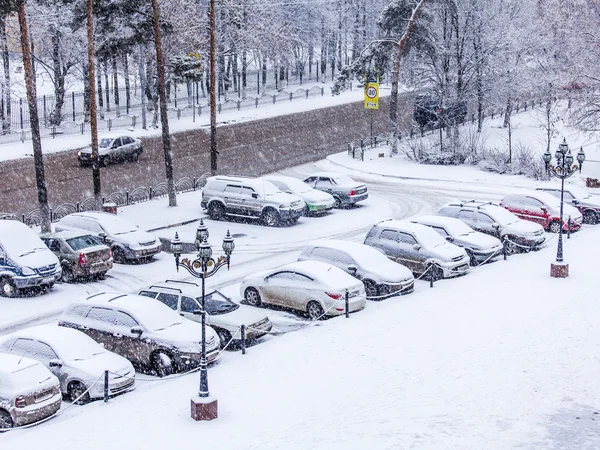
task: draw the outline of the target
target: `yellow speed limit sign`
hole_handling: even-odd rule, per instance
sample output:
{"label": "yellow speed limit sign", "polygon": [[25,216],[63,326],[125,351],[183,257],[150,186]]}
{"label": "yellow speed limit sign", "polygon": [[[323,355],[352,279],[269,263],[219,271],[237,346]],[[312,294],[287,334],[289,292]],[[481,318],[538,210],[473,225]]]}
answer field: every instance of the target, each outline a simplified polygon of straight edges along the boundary
{"label": "yellow speed limit sign", "polygon": [[364,99],[364,109],[370,109],[379,110],[379,83],[375,82],[369,82],[365,84]]}

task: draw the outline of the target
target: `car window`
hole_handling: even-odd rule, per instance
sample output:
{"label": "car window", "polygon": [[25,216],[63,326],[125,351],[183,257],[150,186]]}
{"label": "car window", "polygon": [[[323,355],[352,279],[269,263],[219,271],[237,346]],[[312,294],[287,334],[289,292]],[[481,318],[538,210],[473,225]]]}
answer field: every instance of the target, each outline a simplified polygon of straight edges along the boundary
{"label": "car window", "polygon": [[242,189],[241,186],[237,185],[226,185],[225,189],[225,193],[232,194],[240,194],[242,193]]}
{"label": "car window", "polygon": [[407,233],[401,232],[398,233],[398,238],[399,242],[412,245],[417,244],[417,242],[415,238],[411,235]]}
{"label": "car window", "polygon": [[85,318],[87,315],[89,308],[88,306],[84,306],[78,305],[80,306],[75,306],[69,309],[68,311],[68,315],[75,316],[83,318]]}
{"label": "car window", "polygon": [[88,219],[84,219],[81,221],[82,225],[81,228],[88,230],[95,233],[100,233],[104,232],[103,228],[96,222],[92,220]]}
{"label": "car window", "polygon": [[479,219],[480,224],[491,225],[495,222],[492,217],[484,213],[479,213],[478,219]]}
{"label": "car window", "polygon": [[291,281],[298,282],[305,282],[312,281],[312,279],[305,275],[294,272],[279,272],[268,277],[268,281],[283,282]]}
{"label": "car window", "polygon": [[443,237],[446,237],[450,235],[446,232],[446,230],[440,227],[439,227],[433,226],[435,227],[431,227],[432,229],[438,233]]}
{"label": "car window", "polygon": [[140,291],[138,295],[144,296],[152,298],[156,298],[156,297],[158,293],[149,291]]}
{"label": "car window", "polygon": [[311,253],[311,256],[322,259],[322,260],[329,261],[346,265],[354,263],[351,257],[343,252],[335,249],[326,248],[322,247],[315,247]]}
{"label": "car window", "polygon": [[460,211],[457,207],[447,206],[449,207],[445,207],[441,208],[438,214],[439,215],[448,217],[457,218],[459,217],[459,211]]}
{"label": "car window", "polygon": [[48,248],[53,251],[58,252],[61,250],[59,241],[58,241],[54,239],[42,239],[45,243]]}
{"label": "car window", "polygon": [[391,241],[398,242],[398,232],[393,230],[383,230],[380,235],[380,239],[390,240]]}
{"label": "car window", "polygon": [[332,186],[333,184],[331,179],[326,177],[319,177],[318,181],[317,182],[317,186],[324,186],[322,187]]}
{"label": "car window", "polygon": [[576,198],[569,192],[567,191],[564,191],[564,200],[567,201],[571,201]]}
{"label": "car window", "polygon": [[242,188],[242,192],[244,196],[246,196],[251,197],[256,191],[252,188],[247,186],[243,186]]}
{"label": "car window", "polygon": [[157,297],[157,300],[161,301],[164,304],[174,310],[177,310],[177,306],[179,298],[179,296],[175,294],[164,293],[160,293]]}
{"label": "car window", "polygon": [[304,182],[311,185],[315,185],[314,184],[316,180],[316,177],[309,177],[305,179]]}
{"label": "car window", "polygon": [[183,312],[192,313],[197,310],[201,310],[201,307],[195,299],[188,297],[183,296],[181,300],[181,311]]}
{"label": "car window", "polygon": [[477,218],[477,214],[473,211],[469,210],[461,210],[458,215],[458,219],[473,223],[474,222],[476,222]]}
{"label": "car window", "polygon": [[129,328],[135,326],[139,325],[137,321],[130,315],[124,312],[120,311],[115,311],[114,320],[113,325],[127,327]]}
{"label": "car window", "polygon": [[542,207],[544,207],[544,203],[537,199],[530,197],[526,197],[526,203],[528,207],[529,208],[533,210],[541,210]]}
{"label": "car window", "polygon": [[87,315],[87,319],[93,320],[107,324],[113,323],[114,313],[111,309],[107,308],[96,307],[92,307]]}
{"label": "car window", "polygon": [[113,147],[119,147],[123,145],[122,142],[121,138],[117,138],[117,140],[116,138],[113,144]]}
{"label": "car window", "polygon": [[81,236],[75,238],[67,239],[66,242],[74,251],[78,251],[87,248],[97,246],[102,244],[99,239],[93,236],[89,235]]}
{"label": "car window", "polygon": [[123,137],[122,140],[124,144],[130,144],[134,142],[133,138],[129,137]]}
{"label": "car window", "polygon": [[27,356],[37,360],[47,362],[53,359],[57,359],[58,357],[51,347],[44,343],[35,340],[23,338],[17,338],[11,347],[11,351],[20,355]]}
{"label": "car window", "polygon": [[282,182],[278,180],[269,180],[269,181],[282,191],[288,190],[289,188]]}

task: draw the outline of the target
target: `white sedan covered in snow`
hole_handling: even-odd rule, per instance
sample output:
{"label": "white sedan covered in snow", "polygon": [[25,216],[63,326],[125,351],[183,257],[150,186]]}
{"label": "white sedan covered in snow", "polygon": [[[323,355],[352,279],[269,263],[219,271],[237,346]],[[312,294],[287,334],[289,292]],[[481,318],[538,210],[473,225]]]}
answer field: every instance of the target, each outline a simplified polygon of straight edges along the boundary
{"label": "white sedan covered in snow", "polygon": [[108,383],[109,395],[114,395],[134,389],[135,385],[135,371],[131,363],[126,359],[105,349],[99,344],[86,335],[76,330],[52,325],[42,325],[15,332],[5,339],[0,345],[0,351],[30,358],[38,361],[47,367],[59,379],[61,391],[72,401],[78,400],[78,403],[85,403],[96,398],[102,398],[104,394],[104,371],[109,370],[109,378]]}
{"label": "white sedan covered in snow", "polygon": [[240,287],[240,293],[247,303],[253,306],[258,306],[266,304],[281,306],[300,311],[306,313],[311,320],[316,320],[326,316],[334,316],[344,314],[345,310],[345,291],[349,292],[349,311],[353,312],[364,308],[366,304],[366,296],[363,283],[340,269],[330,264],[317,261],[300,261],[249,276],[242,280]]}

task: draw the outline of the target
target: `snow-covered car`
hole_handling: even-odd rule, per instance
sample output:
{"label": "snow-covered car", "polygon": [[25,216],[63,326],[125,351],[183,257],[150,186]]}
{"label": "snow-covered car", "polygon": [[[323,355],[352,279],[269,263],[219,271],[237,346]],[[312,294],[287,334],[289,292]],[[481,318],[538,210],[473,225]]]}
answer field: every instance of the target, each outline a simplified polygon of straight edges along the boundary
{"label": "snow-covered car", "polygon": [[55,282],[59,280],[62,274],[61,267],[57,258],[40,239],[37,234],[26,225],[16,220],[0,220],[0,295],[7,297],[17,296],[22,289],[39,288],[43,290],[52,288]]}
{"label": "snow-covered car", "polygon": [[[100,164],[105,166],[113,162],[128,160],[137,161],[139,155],[144,151],[140,139],[125,135],[119,135],[117,136],[105,136],[99,139],[98,148],[99,160]],[[92,163],[92,152],[91,145],[82,149],[78,153],[78,159],[81,167]]]}
{"label": "snow-covered car", "polygon": [[449,242],[465,249],[470,258],[470,262],[473,267],[487,261],[492,260],[503,253],[503,246],[501,241],[497,238],[474,230],[465,223],[459,219],[441,216],[427,215],[412,219],[412,222],[427,226],[431,228],[438,233]]}
{"label": "snow-covered car", "polygon": [[13,333],[0,343],[0,351],[26,357],[37,360],[45,366],[59,379],[61,392],[71,401],[86,403],[93,399],[103,398],[104,394],[104,377],[105,371],[109,370],[108,392],[110,396],[129,391],[135,388],[135,371],[132,365],[127,359],[107,350],[85,334],[79,331],[54,325],[43,325],[21,330]]}
{"label": "snow-covered car", "polygon": [[46,368],[39,362],[21,355],[16,355],[0,353],[0,430],[27,425],[50,417],[60,409],[62,401],[59,380]]}
{"label": "snow-covered car", "polygon": [[[159,301],[131,294],[99,293],[74,302],[65,309],[58,325],[82,331],[109,350],[126,358],[139,368],[153,372],[162,377],[177,371],[185,371],[198,367],[201,357],[202,325],[181,317],[170,308]],[[213,329],[207,326],[206,331],[206,356],[209,363],[215,359],[219,350],[219,338]]]}
{"label": "snow-covered car", "polygon": [[[572,205],[579,210],[583,217],[583,223],[590,224],[595,224],[600,223],[600,196],[591,194],[584,189],[577,186],[567,185],[564,189],[564,203]],[[561,193],[561,187],[554,184],[547,184],[536,188],[538,190],[546,192],[560,199]]]}
{"label": "snow-covered car", "polygon": [[340,208],[355,205],[357,202],[366,200],[368,197],[367,186],[363,183],[357,182],[347,175],[333,172],[318,172],[304,179],[304,182],[315,189],[331,194],[334,198],[336,208]]}
{"label": "snow-covered car", "polygon": [[[237,304],[217,290],[205,293],[206,321],[216,332],[220,339],[222,349],[234,336],[234,342],[241,342],[240,326],[245,325],[245,335],[247,340],[256,339],[265,335],[272,329],[272,324],[267,315],[245,305]],[[163,303],[184,317],[197,322],[201,322],[202,300],[202,289],[198,284],[191,282],[168,280],[162,283],[156,283],[140,290],[137,295],[153,298]]]}
{"label": "snow-covered car", "polygon": [[251,275],[243,279],[240,286],[240,294],[250,306],[258,306],[266,304],[281,306],[306,313],[311,320],[316,320],[326,316],[336,316],[345,313],[345,291],[349,292],[349,312],[354,312],[366,307],[366,296],[363,283],[337,267],[333,265],[317,261],[301,261]]}
{"label": "snow-covered car", "polygon": [[109,247],[103,244],[99,239],[84,232],[72,231],[64,231],[60,232],[45,234],[40,236],[42,240],[51,251],[56,255],[60,262],[62,270],[62,274],[61,281],[69,283],[81,277],[94,277],[98,279],[104,279],[106,272],[113,267],[113,262],[112,253]]}
{"label": "snow-covered car", "polygon": [[437,279],[452,277],[467,274],[470,270],[470,260],[465,250],[447,241],[429,227],[407,221],[388,219],[375,223],[367,235],[364,243],[382,251],[389,258],[409,268],[415,274],[427,273],[427,277]]}
{"label": "snow-covered car", "polygon": [[93,211],[68,214],[60,219],[55,226],[55,231],[83,231],[99,238],[111,248],[114,262],[121,263],[128,261],[146,261],[150,259],[161,251],[161,242],[159,238],[148,232],[140,230],[138,226],[133,224],[127,220],[110,213]]}
{"label": "snow-covered car", "polygon": [[[512,194],[505,195],[500,204],[518,217],[525,220],[540,224],[543,228],[553,233],[557,233],[561,230],[560,209],[560,200],[554,196],[548,193],[540,191],[532,191],[524,193]],[[581,213],[574,207],[567,203],[563,203],[563,216],[562,229],[565,231],[576,231],[580,229],[583,221]]]}
{"label": "snow-covered car", "polygon": [[319,240],[305,247],[299,256],[297,261],[319,261],[334,265],[363,282],[367,299],[380,299],[391,296],[405,294],[414,291],[414,278],[412,272],[407,268],[389,259],[382,252],[361,243],[337,240]]}
{"label": "snow-covered car", "polygon": [[509,253],[514,253],[521,250],[532,250],[540,248],[545,241],[544,229],[541,225],[521,219],[506,209],[493,202],[471,200],[461,202],[449,203],[445,205],[438,211],[438,215],[460,219],[475,230],[500,238],[506,246]]}
{"label": "snow-covered car", "polygon": [[262,177],[273,184],[283,192],[293,194],[301,198],[306,204],[305,211],[305,215],[314,214],[318,214],[326,212],[332,209],[335,205],[335,200],[332,195],[326,192],[315,189],[304,182],[298,179],[292,177],[276,175],[269,175]]}

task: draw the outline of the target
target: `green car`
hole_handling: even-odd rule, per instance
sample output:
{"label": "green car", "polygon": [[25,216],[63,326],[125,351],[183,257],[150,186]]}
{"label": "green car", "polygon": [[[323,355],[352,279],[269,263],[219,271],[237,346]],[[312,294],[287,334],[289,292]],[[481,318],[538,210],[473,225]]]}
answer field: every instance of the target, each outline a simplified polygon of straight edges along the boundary
{"label": "green car", "polygon": [[347,175],[331,172],[319,172],[307,177],[304,182],[315,189],[329,193],[335,198],[335,208],[341,208],[353,205],[368,198],[367,187],[366,185],[355,181]]}
{"label": "green car", "polygon": [[262,177],[272,183],[283,192],[293,194],[301,198],[306,204],[305,211],[305,215],[317,215],[331,210],[335,205],[335,201],[332,195],[322,191],[314,189],[302,181],[293,177],[273,175]]}

